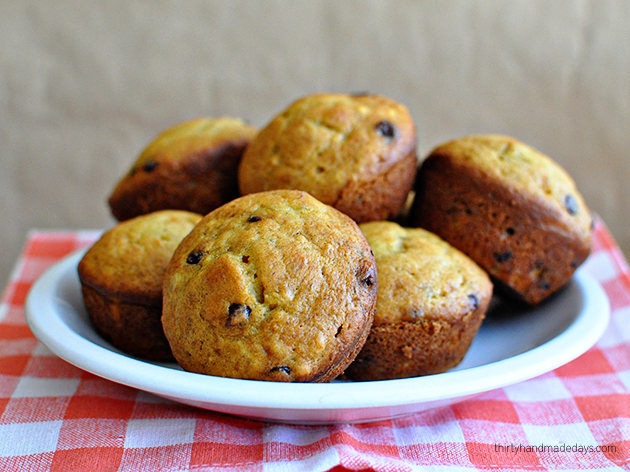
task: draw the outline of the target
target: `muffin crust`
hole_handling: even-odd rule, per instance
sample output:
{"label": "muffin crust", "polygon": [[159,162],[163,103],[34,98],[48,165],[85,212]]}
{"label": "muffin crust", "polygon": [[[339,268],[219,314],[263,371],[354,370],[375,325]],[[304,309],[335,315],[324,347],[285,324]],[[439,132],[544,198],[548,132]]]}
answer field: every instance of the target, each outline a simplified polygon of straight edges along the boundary
{"label": "muffin crust", "polygon": [[368,222],[360,225],[375,255],[379,277],[377,300],[377,310],[371,330],[363,350],[346,371],[346,377],[355,380],[381,380],[419,376],[443,372],[457,365],[464,357],[483,320],[493,293],[493,286],[487,274],[465,255],[435,235],[420,228],[405,228],[393,222]]}
{"label": "muffin crust", "polygon": [[123,178],[119,181],[109,198],[108,202],[113,215],[120,221],[151,212],[166,209],[186,210],[204,215],[219,206],[239,196],[237,178],[238,166],[244,150],[257,131],[256,127],[246,124],[240,119],[228,117],[214,118],[205,117],[180,123],[162,132],[146,147]]}
{"label": "muffin crust", "polygon": [[246,150],[239,168],[239,186],[242,194],[246,194],[275,189],[296,189],[306,191],[319,200],[340,210],[358,222],[393,218],[399,213],[414,182],[417,166],[415,125],[407,108],[391,99],[377,95],[313,94],[299,99],[274,118],[264,127]]}
{"label": "muffin crust", "polygon": [[591,246],[591,215],[573,180],[561,167],[545,155],[511,137],[496,135],[480,135],[453,140],[434,149],[422,164],[418,177],[416,199],[412,212],[414,223],[437,234],[472,258],[492,276],[498,288],[534,305],[541,302],[564,285],[589,254]]}
{"label": "muffin crust", "polygon": [[277,190],[240,197],[208,214],[183,241],[176,251],[167,270],[164,288],[163,326],[176,359],[185,370],[217,376],[257,380],[308,382],[327,382],[340,374],[363,346],[373,319],[376,301],[377,276],[375,263],[368,244],[358,227],[350,218],[301,191]]}
{"label": "muffin crust", "polygon": [[161,325],[162,297],[163,278],[169,261],[178,244],[200,219],[201,215],[183,211],[167,210],[145,215],[120,223],[102,235],[86,253],[78,265],[78,269],[85,305],[95,329],[106,339],[121,350],[136,356],[157,360],[169,360],[173,359]]}

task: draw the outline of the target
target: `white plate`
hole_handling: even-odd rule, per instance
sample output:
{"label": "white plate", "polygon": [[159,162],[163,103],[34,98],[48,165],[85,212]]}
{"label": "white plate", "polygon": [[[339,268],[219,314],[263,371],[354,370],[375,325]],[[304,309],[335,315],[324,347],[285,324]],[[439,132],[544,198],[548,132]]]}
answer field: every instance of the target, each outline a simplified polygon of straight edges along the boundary
{"label": "white plate", "polygon": [[450,404],[499,388],[532,378],[552,370],[576,358],[595,344],[606,328],[610,314],[609,302],[599,283],[583,269],[578,270],[566,288],[536,309],[527,309],[503,302],[494,303],[464,361],[455,369],[444,374],[407,379],[371,382],[334,382],[327,384],[278,383],[222,378],[184,372],[175,364],[156,364],[130,357],[110,345],[96,334],[90,323],[84,307],[76,268],[84,251],[79,251],[63,259],[43,274],[31,288],[25,306],[26,319],[35,336],[53,352],[71,364],[104,378],[172,400],[210,410],[263,420],[298,423],[317,423],[362,422],[394,418]]}

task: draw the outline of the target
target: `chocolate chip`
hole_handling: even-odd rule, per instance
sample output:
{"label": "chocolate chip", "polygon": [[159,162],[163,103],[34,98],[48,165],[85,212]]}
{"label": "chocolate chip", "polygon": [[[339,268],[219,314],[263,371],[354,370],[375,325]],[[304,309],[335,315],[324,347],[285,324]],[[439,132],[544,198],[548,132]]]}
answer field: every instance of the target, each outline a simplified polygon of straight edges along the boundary
{"label": "chocolate chip", "polygon": [[578,212],[578,204],[574,197],[571,195],[566,195],[565,197],[564,204],[565,202],[565,207],[570,215],[576,215]]}
{"label": "chocolate chip", "polygon": [[249,263],[249,256],[244,255],[243,257],[242,255],[242,262],[245,263]]}
{"label": "chocolate chip", "polygon": [[337,330],[336,335],[335,333],[335,338],[339,336],[342,331],[343,327],[343,325],[340,325]]}
{"label": "chocolate chip", "polygon": [[515,232],[514,228],[510,227],[508,227],[505,231],[506,234],[511,236],[515,234]]}
{"label": "chocolate chip", "polygon": [[505,251],[507,252],[499,253],[494,252],[493,256],[497,262],[501,263],[506,261],[510,259],[512,255],[512,251]]}
{"label": "chocolate chip", "polygon": [[256,222],[261,220],[263,218],[259,217],[261,216],[251,215],[248,221],[251,222]]}
{"label": "chocolate chip", "polygon": [[249,321],[251,310],[247,305],[234,303],[229,306],[228,311],[228,317],[225,326],[230,327],[241,325],[243,325]]}
{"label": "chocolate chip", "polygon": [[469,294],[468,297],[473,307],[473,310],[477,310],[477,309],[479,306],[479,301],[476,295],[472,294]]}
{"label": "chocolate chip", "polygon": [[198,264],[202,258],[203,257],[203,253],[201,250],[195,249],[188,256],[186,260],[186,263],[191,265]]}
{"label": "chocolate chip", "polygon": [[367,286],[370,287],[374,284],[374,281],[372,275],[368,275],[368,276],[362,279],[361,278],[361,283],[362,283]]}
{"label": "chocolate chip", "polygon": [[158,167],[158,162],[154,161],[147,161],[143,166],[143,170],[146,172],[151,172],[156,169],[157,165]]}
{"label": "chocolate chip", "polygon": [[375,128],[380,135],[386,138],[391,139],[395,138],[396,131],[395,127],[389,121],[384,120],[376,124]]}
{"label": "chocolate chip", "polygon": [[280,372],[284,372],[285,374],[290,375],[291,372],[289,367],[287,366],[276,366],[278,367],[273,367],[270,371],[270,373]]}

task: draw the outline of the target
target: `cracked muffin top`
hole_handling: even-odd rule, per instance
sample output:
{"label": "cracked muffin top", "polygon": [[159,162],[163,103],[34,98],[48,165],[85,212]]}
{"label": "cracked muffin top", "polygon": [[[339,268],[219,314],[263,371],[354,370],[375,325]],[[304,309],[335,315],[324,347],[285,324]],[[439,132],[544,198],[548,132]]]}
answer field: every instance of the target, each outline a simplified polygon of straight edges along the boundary
{"label": "cracked muffin top", "polygon": [[416,131],[412,117],[405,106],[389,98],[370,94],[312,94],[299,99],[270,121],[251,142],[245,152],[239,168],[239,186],[242,194],[275,189],[296,189],[306,191],[319,200],[340,210],[359,222],[386,219],[396,216],[402,207],[414,181],[417,167],[416,150]]}
{"label": "cracked muffin top", "polygon": [[303,192],[294,190],[277,190],[240,197],[208,214],[182,242],[175,252],[167,270],[164,289],[163,327],[177,361],[185,370],[217,376],[259,380],[310,382],[331,380],[340,374],[363,346],[373,319],[376,301],[377,274],[375,261],[364,235],[349,217]]}

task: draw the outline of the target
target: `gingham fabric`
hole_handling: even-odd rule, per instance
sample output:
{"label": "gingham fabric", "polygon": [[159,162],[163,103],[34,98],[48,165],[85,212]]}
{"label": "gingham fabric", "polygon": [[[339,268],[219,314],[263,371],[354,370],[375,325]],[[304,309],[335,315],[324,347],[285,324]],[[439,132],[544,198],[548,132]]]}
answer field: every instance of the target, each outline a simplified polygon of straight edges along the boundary
{"label": "gingham fabric", "polygon": [[374,470],[378,471],[563,470],[630,470],[630,273],[624,257],[604,224],[597,220],[593,253],[585,266],[600,281],[611,302],[612,318],[608,329],[597,345],[575,361],[537,378],[491,392],[468,401],[395,420],[356,425],[312,426],[283,425],[246,420],[178,404],[108,381],[78,369],[61,360],[35,339],[25,323],[23,307],[30,286],[46,268],[71,252],[96,240],[97,232],[32,231],[5,290],[0,307],[0,471],[204,471],[221,470],[276,471]]}

